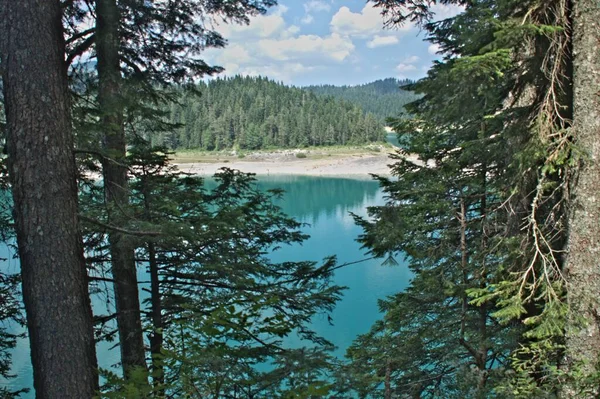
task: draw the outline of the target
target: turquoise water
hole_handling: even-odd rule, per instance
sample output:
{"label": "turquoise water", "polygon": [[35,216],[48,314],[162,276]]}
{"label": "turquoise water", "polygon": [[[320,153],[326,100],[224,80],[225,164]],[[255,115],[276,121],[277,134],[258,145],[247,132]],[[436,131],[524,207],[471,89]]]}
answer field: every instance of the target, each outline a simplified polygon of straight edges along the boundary
{"label": "turquoise water", "polygon": [[[369,257],[355,240],[361,232],[348,212],[365,215],[367,206],[377,205],[383,202],[382,194],[376,182],[365,180],[300,176],[270,176],[260,178],[260,186],[265,189],[280,187],[286,191],[285,197],[280,203],[285,212],[307,224],[302,230],[312,237],[301,245],[284,247],[272,254],[273,260],[310,260],[319,261],[330,255],[336,255],[340,264],[357,261]],[[409,282],[410,274],[404,265],[392,268],[381,266],[381,260],[370,260],[337,270],[333,282],[348,287],[343,298],[332,313],[333,325],[328,324],[327,315],[317,316],[313,322],[313,328],[319,333],[338,347],[336,354],[341,357],[356,336],[368,331],[371,325],[378,317],[377,299],[404,289]],[[32,387],[31,368],[27,340],[21,340],[13,356],[13,371],[18,377],[4,383],[13,388]],[[111,349],[114,343],[104,343],[97,348],[100,367],[109,367],[118,361],[118,349]],[[17,271],[18,263],[14,260],[10,260],[1,265],[4,270]],[[299,344],[291,337],[287,342],[291,345]],[[0,258],[6,252],[6,248],[0,248]],[[32,394],[23,397],[33,398]]]}

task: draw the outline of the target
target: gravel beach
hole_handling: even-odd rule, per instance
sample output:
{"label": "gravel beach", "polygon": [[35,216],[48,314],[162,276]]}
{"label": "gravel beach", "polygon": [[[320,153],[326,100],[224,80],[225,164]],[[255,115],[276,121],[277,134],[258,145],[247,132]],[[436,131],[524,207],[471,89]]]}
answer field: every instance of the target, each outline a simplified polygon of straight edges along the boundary
{"label": "gravel beach", "polygon": [[370,174],[389,175],[388,164],[392,163],[388,153],[348,155],[344,156],[318,157],[312,160],[310,155],[306,158],[298,158],[294,150],[269,153],[263,153],[256,155],[252,155],[239,159],[205,162],[190,162],[180,163],[176,159],[173,163],[182,171],[200,175],[212,175],[221,168],[225,167],[259,175],[298,175],[351,177],[356,178],[370,178]]}

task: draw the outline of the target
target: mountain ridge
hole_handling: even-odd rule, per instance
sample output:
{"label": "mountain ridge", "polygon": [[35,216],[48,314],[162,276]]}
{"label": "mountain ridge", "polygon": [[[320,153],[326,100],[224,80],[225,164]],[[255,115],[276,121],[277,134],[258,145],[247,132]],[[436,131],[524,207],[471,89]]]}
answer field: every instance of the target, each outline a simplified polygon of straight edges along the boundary
{"label": "mountain ridge", "polygon": [[330,96],[347,101],[353,104],[360,106],[364,112],[374,114],[380,122],[385,123],[385,120],[390,117],[402,117],[408,115],[404,107],[406,104],[416,100],[421,97],[412,92],[402,89],[402,87],[415,82],[407,79],[401,80],[393,78],[386,78],[377,80],[367,83],[356,85],[344,85],[340,86],[332,85],[311,85],[302,87],[302,89],[308,90],[322,97]]}

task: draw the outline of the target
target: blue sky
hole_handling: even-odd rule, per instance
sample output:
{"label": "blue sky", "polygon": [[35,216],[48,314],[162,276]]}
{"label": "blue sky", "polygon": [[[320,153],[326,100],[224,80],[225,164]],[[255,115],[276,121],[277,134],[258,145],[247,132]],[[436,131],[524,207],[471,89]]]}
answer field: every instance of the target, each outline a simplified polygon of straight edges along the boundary
{"label": "blue sky", "polygon": [[[210,49],[205,54],[207,61],[226,67],[225,75],[262,75],[285,83],[299,86],[313,84],[355,85],[389,77],[417,79],[424,76],[432,61],[437,57],[436,48],[424,40],[424,34],[411,24],[392,30],[384,29],[379,10],[362,0],[280,0],[278,6],[271,9],[266,15],[253,17],[248,26],[221,24],[216,27],[230,43],[225,49]],[[460,9],[454,6],[437,5],[435,9],[437,20],[455,15]]]}

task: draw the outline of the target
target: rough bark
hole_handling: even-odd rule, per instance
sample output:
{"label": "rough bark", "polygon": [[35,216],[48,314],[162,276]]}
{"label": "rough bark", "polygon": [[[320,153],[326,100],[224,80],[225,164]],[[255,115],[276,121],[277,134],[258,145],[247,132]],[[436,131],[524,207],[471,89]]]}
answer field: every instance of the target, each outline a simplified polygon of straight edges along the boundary
{"label": "rough bark", "polygon": [[[116,0],[96,0],[96,48],[99,89],[98,97],[101,114],[101,125],[104,130],[104,150],[106,157],[103,162],[103,175],[106,201],[109,211],[110,224],[122,227],[127,224],[127,210],[129,201],[128,178],[128,169],[124,162],[126,154],[126,144],[121,93],[122,80],[119,62],[119,48],[120,44],[119,29],[120,18]],[[135,258],[135,248],[131,241],[131,237],[112,230],[109,234],[109,239],[117,316],[122,364],[124,375],[128,377],[132,368],[137,367],[146,368]]]}
{"label": "rough bark", "polygon": [[8,163],[14,201],[14,217],[21,267],[23,294],[32,357],[34,384],[37,398],[91,398],[98,389],[97,368],[93,335],[92,314],[78,218],[76,175],[71,126],[71,122],[60,5],[58,0],[0,0],[0,49],[6,107]]}
{"label": "rough bark", "polygon": [[[600,49],[600,3],[596,0],[575,0],[573,4],[572,24],[573,32],[573,61],[574,111],[573,134],[578,148],[585,152],[572,193],[573,199],[569,217],[569,230],[568,249],[566,263],[567,267],[568,299],[571,316],[568,321],[566,346],[566,363],[572,373],[576,370],[584,376],[589,376],[596,372],[600,354],[600,183]],[[595,397],[598,387],[588,394],[577,396],[575,387],[563,390],[563,397]]]}

